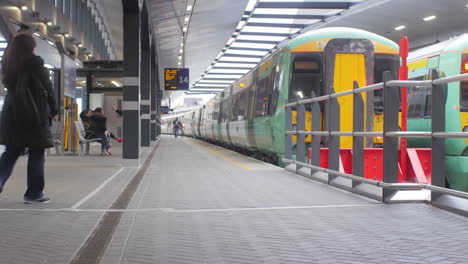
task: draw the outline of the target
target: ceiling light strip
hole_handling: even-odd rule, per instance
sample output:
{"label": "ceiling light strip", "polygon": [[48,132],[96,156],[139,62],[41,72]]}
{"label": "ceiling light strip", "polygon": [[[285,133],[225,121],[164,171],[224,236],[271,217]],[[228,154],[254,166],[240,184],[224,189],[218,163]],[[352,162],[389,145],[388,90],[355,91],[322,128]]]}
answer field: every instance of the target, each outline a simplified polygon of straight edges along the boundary
{"label": "ceiling light strip", "polygon": [[315,1],[313,2],[270,2],[264,1],[266,2],[258,2],[256,8],[270,8],[289,9],[293,8],[302,9],[348,9],[357,3],[342,1],[344,2]]}
{"label": "ceiling light strip", "polygon": [[232,47],[232,45],[229,49],[229,50],[233,50],[248,51],[265,51],[267,52],[271,50],[271,48],[255,48],[239,47]]}
{"label": "ceiling light strip", "polygon": [[250,58],[258,58],[260,59],[264,57],[264,55],[250,55],[234,54],[226,54],[222,56],[225,57],[233,57]]}
{"label": "ceiling light strip", "polygon": [[252,32],[240,32],[239,35],[244,35],[259,36],[276,37],[286,37],[286,38],[290,37],[291,34],[287,33],[270,33]]}
{"label": "ceiling light strip", "polygon": [[236,42],[239,43],[244,43],[261,44],[273,44],[275,45],[280,43],[282,41],[277,41],[257,40],[241,39],[237,39]]}
{"label": "ceiling light strip", "polygon": [[291,14],[254,14],[250,17],[255,18],[259,18],[278,19],[301,19],[320,20],[324,20],[331,16],[325,15],[311,15]]}
{"label": "ceiling light strip", "polygon": [[308,24],[290,24],[272,23],[260,23],[248,22],[246,26],[257,27],[272,27],[285,28],[289,28],[293,29],[298,28],[304,28],[308,26]]}

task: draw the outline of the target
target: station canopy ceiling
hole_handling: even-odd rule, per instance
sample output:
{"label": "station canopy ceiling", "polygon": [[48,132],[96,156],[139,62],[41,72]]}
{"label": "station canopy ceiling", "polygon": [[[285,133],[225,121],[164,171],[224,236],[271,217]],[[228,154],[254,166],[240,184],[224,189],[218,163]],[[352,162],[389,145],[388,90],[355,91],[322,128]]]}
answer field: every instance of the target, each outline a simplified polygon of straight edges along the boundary
{"label": "station canopy ceiling", "polygon": [[[158,49],[158,61],[160,68],[181,67],[190,68],[191,94],[218,92],[254,67],[260,61],[277,48],[278,44],[304,32],[318,28],[340,26],[354,27],[374,32],[397,42],[404,35],[409,37],[413,49],[442,41],[461,33],[466,33],[466,18],[468,14],[468,0],[351,0],[347,1],[331,0],[203,0],[148,0],[148,4]],[[121,38],[122,28],[114,16],[109,15],[106,23],[111,25],[115,32],[110,35],[117,41]],[[121,13],[111,5],[100,5],[111,14]],[[432,20],[424,21],[424,17],[437,16]],[[100,0],[104,3],[121,1],[107,0]],[[175,92],[176,96],[184,94]]]}
{"label": "station canopy ceiling", "polygon": [[[188,94],[221,92],[225,88],[255,67],[263,58],[275,51],[281,42],[292,38],[306,28],[339,14],[355,5],[367,1],[365,0],[325,1],[316,1],[306,0],[302,1],[272,0],[249,0],[247,5],[238,23],[219,53],[212,61],[207,64],[207,68],[196,77],[200,76],[193,84]],[[197,34],[192,31],[188,34]]]}

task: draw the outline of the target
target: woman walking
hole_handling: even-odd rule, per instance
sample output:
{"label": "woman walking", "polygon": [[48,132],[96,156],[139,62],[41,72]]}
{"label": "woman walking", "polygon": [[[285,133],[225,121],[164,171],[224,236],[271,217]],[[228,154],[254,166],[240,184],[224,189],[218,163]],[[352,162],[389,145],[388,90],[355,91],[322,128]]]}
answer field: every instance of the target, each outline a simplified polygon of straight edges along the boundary
{"label": "woman walking", "polygon": [[45,149],[53,146],[53,141],[50,129],[51,119],[56,117],[57,112],[48,70],[44,66],[44,60],[33,53],[36,46],[34,38],[30,34],[19,33],[11,40],[2,61],[3,82],[8,91],[3,108],[2,117],[0,124],[0,144],[5,145],[6,149],[0,158],[0,193],[11,174],[17,159],[22,155],[29,153],[27,169],[27,189],[24,195],[24,203],[47,203],[51,200],[43,195],[44,182]]}

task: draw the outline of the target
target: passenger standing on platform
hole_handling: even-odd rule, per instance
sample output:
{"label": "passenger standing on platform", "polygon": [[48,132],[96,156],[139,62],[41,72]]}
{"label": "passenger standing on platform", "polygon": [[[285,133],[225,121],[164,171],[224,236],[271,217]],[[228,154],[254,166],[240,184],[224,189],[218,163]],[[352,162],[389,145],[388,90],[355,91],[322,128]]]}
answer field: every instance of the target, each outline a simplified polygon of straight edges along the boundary
{"label": "passenger standing on platform", "polygon": [[3,82],[8,91],[3,108],[2,118],[0,124],[0,144],[6,145],[6,149],[0,159],[0,193],[10,176],[17,160],[22,155],[29,153],[27,169],[27,189],[24,195],[24,203],[47,203],[51,200],[43,195],[44,183],[45,149],[54,146],[50,127],[52,118],[56,119],[57,115],[56,103],[53,94],[53,90],[50,80],[49,72],[44,66],[44,62],[42,58],[33,54],[36,44],[34,39],[30,34],[20,33],[13,37],[8,46],[2,61]]}
{"label": "passenger standing on platform", "polygon": [[113,154],[109,151],[110,147],[110,140],[107,133],[107,119],[103,114],[102,108],[98,107],[98,109],[97,107],[89,118],[90,122],[89,129],[89,138],[97,138],[101,139],[101,155],[111,155]]}
{"label": "passenger standing on platform", "polygon": [[179,136],[179,131],[184,128],[182,126],[182,125],[179,119],[177,118],[173,121],[173,125],[174,135],[177,139],[178,134]]}

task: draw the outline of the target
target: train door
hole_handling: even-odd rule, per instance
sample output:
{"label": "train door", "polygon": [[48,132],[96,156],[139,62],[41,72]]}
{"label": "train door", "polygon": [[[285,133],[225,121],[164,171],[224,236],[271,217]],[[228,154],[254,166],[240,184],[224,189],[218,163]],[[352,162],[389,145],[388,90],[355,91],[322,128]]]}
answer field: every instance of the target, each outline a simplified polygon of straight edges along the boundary
{"label": "train door", "polygon": [[[323,95],[322,76],[322,71],[323,57],[321,53],[295,53],[292,59],[291,74],[289,97],[289,101],[292,102],[317,97]],[[306,122],[305,127],[309,132],[312,128],[312,110],[310,104],[305,106],[306,110]],[[297,123],[297,110],[294,106],[292,109],[293,126]],[[306,136],[306,142],[311,142],[311,136]],[[296,141],[297,137],[293,135],[293,140]],[[320,118],[322,124],[322,115]]]}
{"label": "train door", "polygon": [[[328,94],[342,92],[352,90],[356,81],[360,88],[365,86],[369,83],[373,83],[374,59],[374,46],[369,40],[361,39],[333,39],[326,44],[325,51],[325,88]],[[327,104],[326,113],[325,126],[334,130],[345,132],[353,131],[353,96],[349,95],[335,99],[331,99]],[[362,114],[364,121],[365,130],[372,131],[373,127],[373,105],[372,94],[367,95],[363,92],[364,110]],[[340,137],[339,142],[340,148],[352,148],[352,137]]]}

